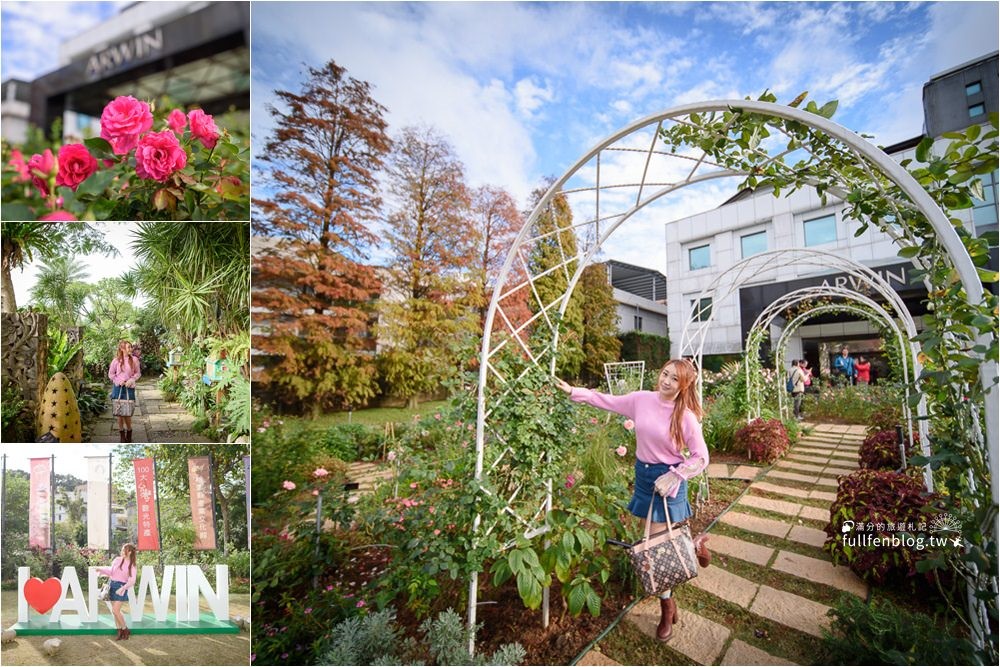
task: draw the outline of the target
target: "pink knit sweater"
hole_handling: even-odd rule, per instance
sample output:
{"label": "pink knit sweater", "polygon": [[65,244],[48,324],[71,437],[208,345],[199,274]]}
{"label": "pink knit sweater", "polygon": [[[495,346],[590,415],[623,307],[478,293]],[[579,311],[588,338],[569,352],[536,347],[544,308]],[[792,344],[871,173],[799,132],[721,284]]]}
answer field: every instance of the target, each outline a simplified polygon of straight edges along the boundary
{"label": "pink knit sweater", "polygon": [[135,581],[136,577],[136,568],[131,568],[126,560],[119,556],[114,559],[110,568],[103,567],[97,568],[100,574],[108,575],[114,581],[125,582],[125,588],[131,588]]}
{"label": "pink knit sweater", "polygon": [[674,470],[684,479],[688,479],[700,473],[708,465],[709,455],[700,424],[692,412],[686,411],[682,421],[683,445],[690,453],[686,458],[669,433],[674,407],[673,401],[664,401],[656,391],[639,391],[619,396],[605,394],[584,388],[574,387],[570,396],[571,400],[620,414],[634,420],[637,445],[636,451],[637,457],[643,463],[656,463],[679,464]]}
{"label": "pink knit sweater", "polygon": [[140,379],[141,373],[139,359],[133,355],[131,359],[131,363],[128,368],[119,363],[117,356],[111,362],[108,375],[114,384],[120,386],[125,385],[126,382]]}

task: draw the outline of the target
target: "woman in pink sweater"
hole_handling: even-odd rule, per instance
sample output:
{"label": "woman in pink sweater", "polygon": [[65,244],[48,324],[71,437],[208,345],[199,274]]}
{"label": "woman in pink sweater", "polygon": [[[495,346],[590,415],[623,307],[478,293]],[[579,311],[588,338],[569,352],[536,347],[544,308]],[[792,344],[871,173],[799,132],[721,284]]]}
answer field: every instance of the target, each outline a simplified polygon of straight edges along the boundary
{"label": "woman in pink sweater", "polygon": [[121,610],[122,603],[128,601],[127,594],[135,583],[137,570],[136,563],[136,547],[132,544],[128,543],[123,545],[120,555],[114,559],[110,568],[98,568],[98,573],[111,577],[108,600],[111,602],[112,610],[118,632],[117,640],[129,639],[131,634]]}
{"label": "woman in pink sweater", "polygon": [[140,378],[141,374],[139,359],[133,355],[132,345],[129,341],[123,340],[119,342],[115,358],[111,362],[108,374],[113,384],[111,396],[112,400],[129,400],[133,402],[131,409],[126,409],[120,414],[116,414],[122,443],[132,442],[132,411],[134,407],[136,382]]}
{"label": "woman in pink sweater", "polygon": [[[671,523],[683,523],[693,514],[687,496],[687,481],[708,467],[709,457],[700,422],[702,411],[696,392],[697,373],[690,360],[669,360],[659,373],[656,391],[639,391],[619,396],[604,394],[584,388],[574,387],[559,379],[558,387],[570,395],[571,400],[620,414],[634,421],[637,446],[636,453],[634,494],[627,508],[633,515],[645,519],[652,503],[651,535],[667,529],[662,502],[654,502],[654,490],[666,498]],[[673,626],[678,620],[677,606],[669,589],[660,594],[661,618],[657,631],[657,640],[668,641],[672,636]],[[707,536],[701,535],[695,541],[699,564],[705,568],[711,560],[705,544]]]}

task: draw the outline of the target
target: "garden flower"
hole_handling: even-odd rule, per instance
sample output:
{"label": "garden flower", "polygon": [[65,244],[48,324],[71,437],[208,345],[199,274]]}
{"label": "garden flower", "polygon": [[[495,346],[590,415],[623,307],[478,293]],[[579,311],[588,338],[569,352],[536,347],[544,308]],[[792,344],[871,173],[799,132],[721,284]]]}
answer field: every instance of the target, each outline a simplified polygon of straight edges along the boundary
{"label": "garden flower", "polygon": [[139,137],[150,129],[153,123],[153,118],[148,104],[140,101],[130,96],[120,96],[106,105],[101,116],[101,136],[111,144],[113,151],[116,155],[124,155],[136,147],[139,142]]}
{"label": "garden flower", "polygon": [[441,420],[442,419],[442,415],[440,413],[436,413],[433,417],[437,420]]}
{"label": "garden flower", "polygon": [[178,134],[182,134],[187,124],[187,118],[182,110],[178,109],[174,109],[169,113],[167,122],[171,130]]}
{"label": "garden flower", "polygon": [[267,429],[265,427],[261,426],[262,427],[258,427],[257,432],[262,433],[266,432]]}
{"label": "garden flower", "polygon": [[330,473],[325,469],[321,467],[313,471],[313,475],[316,477],[324,477],[328,475]]}
{"label": "garden flower", "polygon": [[568,474],[566,480],[565,485],[567,489],[571,489],[576,483],[576,479],[573,474]]}
{"label": "garden flower", "polygon": [[30,171],[27,164],[24,159],[23,155],[20,150],[14,149],[12,152],[12,157],[9,163],[18,172],[18,176],[13,179],[17,182],[24,182],[30,180]]}
{"label": "garden flower", "polygon": [[387,459],[390,463],[396,459],[396,454],[394,451],[390,450],[387,454]]}
{"label": "garden flower", "polygon": [[175,135],[169,131],[149,133],[142,137],[136,150],[136,173],[140,178],[156,180],[162,182],[166,181],[174,172],[184,168],[187,162],[187,155],[180,145]]}
{"label": "garden flower", "polygon": [[358,608],[362,608],[366,606],[366,602],[364,600],[360,600],[356,603],[356,607]]}
{"label": "garden flower", "polygon": [[40,221],[77,221],[78,219],[71,213],[61,210],[57,210],[39,218]]}
{"label": "garden flower", "polygon": [[212,116],[199,109],[195,109],[188,113],[188,120],[190,124],[192,136],[197,139],[208,149],[214,149],[220,134]]}
{"label": "garden flower", "polygon": [[627,419],[623,424],[624,428],[629,431],[630,431],[634,430],[635,426],[634,421],[630,419]]}
{"label": "garden flower", "polygon": [[27,165],[34,185],[42,197],[47,197],[49,193],[48,186],[48,178],[56,167],[55,159],[50,149],[45,149],[44,153],[40,154],[34,154],[29,160]]}
{"label": "garden flower", "polygon": [[282,485],[284,489],[289,490],[293,490],[296,488],[296,484],[293,482],[289,480],[285,480]]}
{"label": "garden flower", "polygon": [[314,489],[312,492],[312,495],[315,496],[319,496],[319,491]]}
{"label": "garden flower", "polygon": [[304,614],[309,614],[312,612],[312,608],[310,607],[309,607],[304,610]]}
{"label": "garden flower", "polygon": [[99,167],[98,163],[83,144],[66,144],[60,148],[58,156],[58,172],[55,184],[68,187],[75,191],[79,185],[91,175],[97,171]]}
{"label": "garden flower", "polygon": [[592,425],[596,425],[600,422],[599,421],[596,417],[591,417],[590,420],[589,420]]}
{"label": "garden flower", "polygon": [[618,456],[623,457],[627,454],[628,449],[624,446],[619,446],[615,451]]}

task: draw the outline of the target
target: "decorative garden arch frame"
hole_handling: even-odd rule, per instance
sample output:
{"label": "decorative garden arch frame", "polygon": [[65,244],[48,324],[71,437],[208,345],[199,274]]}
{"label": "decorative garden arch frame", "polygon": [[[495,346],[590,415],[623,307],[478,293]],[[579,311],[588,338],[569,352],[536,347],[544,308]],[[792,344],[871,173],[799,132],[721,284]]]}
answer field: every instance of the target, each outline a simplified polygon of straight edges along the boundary
{"label": "decorative garden arch frame", "polygon": [[[968,304],[975,306],[983,301],[984,291],[972,259],[944,212],[905,169],[860,136],[818,114],[764,101],[718,100],[678,106],[632,123],[597,144],[547,189],[517,236],[497,278],[485,321],[480,357],[477,403],[475,482],[488,491],[483,481],[503,464],[503,452],[486,469],[485,456],[486,436],[496,437],[488,422],[498,402],[518,400],[509,389],[511,380],[493,363],[499,355],[515,348],[534,366],[554,372],[559,341],[559,323],[583,270],[607,238],[638,212],[662,197],[686,187],[728,177],[751,176],[769,169],[795,171],[783,163],[783,157],[808,149],[802,144],[793,148],[800,127],[838,145],[856,159],[860,178],[869,178],[893,206],[924,217],[933,230],[963,286]],[[771,156],[759,136],[729,136],[739,118],[751,116],[777,119],[789,123],[775,128],[789,139],[790,148]],[[557,197],[579,197],[571,206],[576,211],[593,211],[593,216],[565,230],[541,233],[535,226],[543,214],[553,211]],[[982,358],[977,374],[984,393],[987,442],[996,442],[998,430],[996,363]],[[710,158],[719,147],[741,147],[757,161],[750,171],[735,171]],[[545,531],[545,517],[551,508],[551,479],[533,489],[541,492],[540,508],[521,523],[538,525],[525,531],[537,535]],[[531,265],[531,250],[543,243],[557,248],[562,261],[536,271]],[[561,295],[547,301],[540,298],[538,280],[558,274],[567,282]],[[534,315],[521,323],[507,301],[523,290],[535,308]],[[682,149],[662,150],[661,133],[677,126],[691,135],[679,139]],[[565,231],[594,240],[584,252],[569,252],[562,235]],[[471,575],[467,613],[470,628],[475,628],[478,573]],[[700,114],[719,115],[727,122],[722,133],[702,131]],[[993,503],[997,503],[999,478],[995,453],[987,453]],[[514,507],[509,499],[504,511],[516,515],[524,508],[540,507],[523,496],[519,487],[520,506]],[[846,200],[850,183],[844,182],[842,187],[824,187],[829,192]],[[988,348],[995,338],[992,332],[979,332],[975,340]],[[899,243],[911,245],[918,243],[902,227]],[[899,192],[899,200],[883,191],[883,178]],[[484,517],[477,513],[472,532],[479,532]],[[543,623],[548,619],[547,595],[543,604]],[[602,155],[612,160],[602,174]],[[894,230],[880,221],[872,221],[891,234]],[[474,635],[470,635],[469,649],[474,649]],[[533,328],[536,335],[525,338]]]}

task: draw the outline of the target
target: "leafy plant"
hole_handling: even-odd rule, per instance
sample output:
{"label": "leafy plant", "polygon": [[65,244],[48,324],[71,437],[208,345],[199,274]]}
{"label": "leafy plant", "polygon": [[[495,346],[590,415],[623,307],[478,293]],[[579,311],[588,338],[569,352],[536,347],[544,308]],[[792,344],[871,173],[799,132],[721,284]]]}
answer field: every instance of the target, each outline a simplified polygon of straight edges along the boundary
{"label": "leafy plant", "polygon": [[49,334],[48,363],[48,369],[49,377],[57,373],[64,371],[66,367],[83,347],[82,341],[70,344],[68,335],[65,331],[57,330]]}
{"label": "leafy plant", "polygon": [[2,400],[0,404],[2,408],[2,428],[3,440],[7,442],[19,442],[32,441],[34,438],[32,433],[34,421],[32,417],[22,414],[27,404],[23,399],[21,392],[15,382],[4,382],[3,387]]}
{"label": "leafy plant", "polygon": [[785,453],[789,446],[789,438],[784,426],[779,419],[762,419],[758,418],[750,422],[736,433],[736,443],[738,447],[746,449],[749,460],[769,463],[773,463]]}
{"label": "leafy plant", "polygon": [[829,628],[823,628],[823,640],[817,664],[846,665],[956,665],[976,663],[974,648],[968,640],[958,636],[955,624],[947,618],[933,618],[922,613],[909,611],[885,599],[876,598],[869,604],[852,595],[842,595],[828,613],[832,620]]}
{"label": "leafy plant", "polygon": [[[903,464],[901,457],[897,431],[893,430],[883,430],[870,435],[865,439],[859,449],[859,467],[870,469],[886,469],[897,470],[901,468]],[[919,439],[918,434],[914,433],[913,438],[914,445],[918,445]],[[907,454],[910,446],[907,442]]]}

